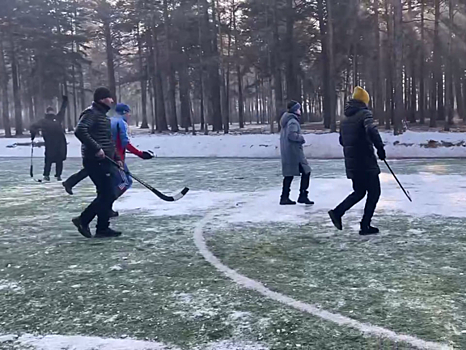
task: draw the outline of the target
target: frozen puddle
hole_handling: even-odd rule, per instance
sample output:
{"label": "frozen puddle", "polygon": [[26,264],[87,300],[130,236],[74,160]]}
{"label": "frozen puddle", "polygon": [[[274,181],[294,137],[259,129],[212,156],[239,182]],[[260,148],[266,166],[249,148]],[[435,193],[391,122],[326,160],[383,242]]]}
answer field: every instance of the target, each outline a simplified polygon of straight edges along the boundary
{"label": "frozen puddle", "polygon": [[[0,343],[23,347],[33,350],[181,350],[177,347],[157,342],[144,341],[131,339],[117,339],[81,336],[72,336],[56,335],[38,336],[29,334],[25,334],[21,336],[11,335],[0,335]],[[225,341],[220,341],[207,344],[208,345],[192,348],[192,350],[269,350],[262,345],[253,343]]]}

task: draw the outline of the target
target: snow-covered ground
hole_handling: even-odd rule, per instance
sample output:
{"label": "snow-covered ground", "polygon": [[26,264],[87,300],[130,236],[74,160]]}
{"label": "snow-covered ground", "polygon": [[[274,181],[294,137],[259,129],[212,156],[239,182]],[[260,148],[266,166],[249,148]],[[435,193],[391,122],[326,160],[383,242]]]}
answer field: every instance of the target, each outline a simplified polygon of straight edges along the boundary
{"label": "snow-covered ground", "polygon": [[[139,134],[134,136],[132,140],[133,144],[143,150],[151,150],[159,157],[219,157],[242,158],[279,158],[279,134],[209,135],[143,135]],[[459,158],[466,157],[466,133],[416,132],[409,131],[401,135],[397,136],[387,132],[381,132],[386,148],[387,156],[392,159],[415,158]],[[323,159],[337,159],[343,157],[342,148],[339,144],[339,135],[335,133],[305,134],[306,143],[304,147],[305,153],[308,158]],[[27,143],[28,139],[0,139],[0,157],[26,157],[30,155],[30,148],[26,146],[7,147],[13,146],[17,143]],[[68,157],[80,157],[80,142],[72,135],[68,135]],[[34,155],[42,157],[44,149],[42,147],[34,150]]]}

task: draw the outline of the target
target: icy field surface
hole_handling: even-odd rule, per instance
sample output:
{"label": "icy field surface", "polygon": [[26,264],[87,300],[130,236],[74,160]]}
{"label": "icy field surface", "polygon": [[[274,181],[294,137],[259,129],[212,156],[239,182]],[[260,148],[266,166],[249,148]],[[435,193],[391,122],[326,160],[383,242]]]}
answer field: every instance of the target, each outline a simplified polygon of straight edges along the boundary
{"label": "icy field surface", "polygon": [[[170,350],[415,349],[414,345],[401,341],[385,339],[303,312],[238,285],[203,258],[194,241],[195,230],[202,233],[208,249],[222,264],[280,294],[348,318],[438,345],[430,348],[466,349],[466,189],[466,160],[392,161],[393,168],[413,197],[414,203],[409,203],[385,169],[382,175],[382,197],[374,222],[382,231],[377,237],[362,238],[357,234],[362,208],[361,204],[344,218],[345,231],[336,232],[325,214],[351,191],[351,183],[344,177],[343,161],[314,161],[310,197],[317,202],[314,206],[281,207],[277,205],[282,180],[278,160],[206,159],[158,159],[153,161],[129,160],[130,170],[165,193],[173,193],[187,185],[192,191],[177,203],[165,203],[137,184],[114,205],[121,215],[111,223],[125,233],[121,238],[110,240],[86,240],[76,232],[70,221],[93,197],[94,189],[89,180],[77,185],[74,196],[68,196],[59,183],[39,184],[30,180],[28,159],[0,159],[0,349],[53,350],[144,350]],[[73,159],[65,163],[65,176],[80,168],[80,161]],[[42,161],[35,158],[35,174],[41,174]],[[299,181],[295,179],[292,196],[296,198]],[[207,215],[210,219],[199,226]]]}

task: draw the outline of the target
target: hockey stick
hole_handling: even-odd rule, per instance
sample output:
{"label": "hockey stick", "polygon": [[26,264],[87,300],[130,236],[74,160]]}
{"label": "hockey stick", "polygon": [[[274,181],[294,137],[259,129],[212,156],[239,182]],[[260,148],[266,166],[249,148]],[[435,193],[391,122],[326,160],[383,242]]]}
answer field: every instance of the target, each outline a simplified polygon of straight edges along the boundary
{"label": "hockey stick", "polygon": [[402,190],[410,202],[412,202],[412,199],[408,191],[406,191],[389,165],[385,159],[384,161],[387,167],[395,179],[399,186]]}
{"label": "hockey stick", "polygon": [[31,142],[31,155],[30,172],[30,176],[34,181],[42,183],[41,182],[43,181],[40,179],[36,179],[34,178],[33,169],[33,154],[34,142]]}
{"label": "hockey stick", "polygon": [[[177,201],[184,197],[188,192],[189,188],[185,187],[182,191],[177,194],[173,196],[168,196],[159,191],[151,186],[128,171],[125,170],[126,174],[131,177],[145,187],[152,192],[161,199],[168,202],[172,202]],[[108,160],[114,165],[120,168],[120,167],[117,162],[116,162],[107,156],[106,155],[107,160]]]}

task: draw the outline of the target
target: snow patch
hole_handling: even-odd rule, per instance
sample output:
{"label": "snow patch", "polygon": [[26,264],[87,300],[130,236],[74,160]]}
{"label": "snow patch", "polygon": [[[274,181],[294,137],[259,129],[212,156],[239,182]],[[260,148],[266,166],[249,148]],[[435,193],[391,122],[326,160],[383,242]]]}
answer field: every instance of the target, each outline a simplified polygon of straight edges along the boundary
{"label": "snow patch", "polygon": [[[144,150],[152,150],[159,157],[221,157],[244,158],[279,158],[279,134],[210,135],[145,135],[133,136],[132,143],[137,147]],[[386,147],[388,158],[435,158],[466,157],[466,133],[418,132],[408,131],[403,134],[396,136],[388,132],[380,132]],[[342,147],[339,145],[339,133],[304,134],[306,141],[304,151],[307,157],[323,159],[343,157]],[[30,153],[30,148],[26,139],[5,138],[0,140],[0,157],[28,157]],[[68,157],[81,157],[80,144],[74,135],[68,133]],[[43,157],[45,147],[35,148],[34,156]],[[9,148],[17,143],[23,143],[27,145]]]}
{"label": "snow patch", "polygon": [[65,349],[70,350],[92,350],[96,349],[103,350],[174,350],[179,349],[156,342],[142,341],[126,338],[128,339],[117,339],[81,336],[72,336],[56,335],[38,336],[30,334],[25,334],[15,339],[13,344],[16,345],[25,347],[27,346],[32,347],[36,350],[61,350]]}
{"label": "snow patch", "polygon": [[15,282],[11,282],[6,280],[0,280],[0,291],[4,290],[8,291],[19,292],[23,289],[19,286],[19,284]]}

